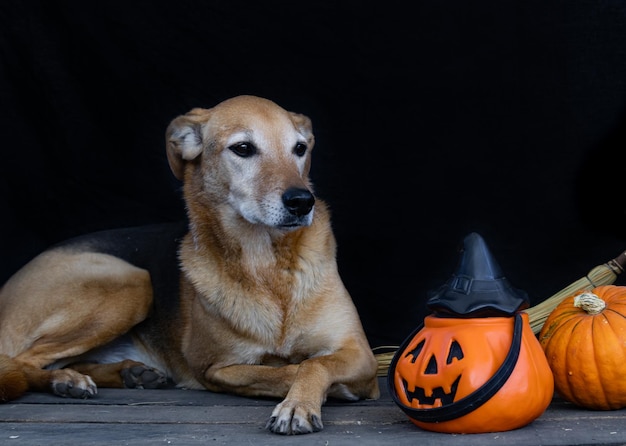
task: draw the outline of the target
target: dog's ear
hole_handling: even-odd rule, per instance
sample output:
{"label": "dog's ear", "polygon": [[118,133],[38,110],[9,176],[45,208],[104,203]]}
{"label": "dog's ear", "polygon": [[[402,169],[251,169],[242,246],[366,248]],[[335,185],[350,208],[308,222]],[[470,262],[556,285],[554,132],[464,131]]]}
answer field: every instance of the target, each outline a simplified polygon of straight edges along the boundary
{"label": "dog's ear", "polygon": [[166,132],[166,140],[167,156],[170,167],[175,176],[181,181],[183,178],[185,162],[192,160],[201,154],[203,146],[202,135],[202,124],[207,121],[210,111],[205,109],[195,108],[189,112],[174,119],[169,125]]}
{"label": "dog's ear", "polygon": [[305,115],[293,112],[290,112],[292,120],[298,129],[307,139],[309,146],[313,147],[314,143],[314,139],[312,127],[312,122],[310,118]]}

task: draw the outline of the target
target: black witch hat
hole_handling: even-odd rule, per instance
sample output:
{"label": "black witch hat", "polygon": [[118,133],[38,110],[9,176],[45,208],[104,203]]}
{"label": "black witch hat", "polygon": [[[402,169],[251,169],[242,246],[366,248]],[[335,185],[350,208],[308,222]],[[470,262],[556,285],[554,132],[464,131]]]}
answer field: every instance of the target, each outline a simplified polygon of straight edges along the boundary
{"label": "black witch hat", "polygon": [[529,307],[529,300],[526,292],[512,287],[510,283],[502,273],[500,267],[490,252],[482,237],[476,233],[471,233],[463,239],[463,246],[460,252],[461,256],[455,272],[450,279],[431,296],[427,302],[427,306],[439,316],[460,317],[512,316],[517,312]]}

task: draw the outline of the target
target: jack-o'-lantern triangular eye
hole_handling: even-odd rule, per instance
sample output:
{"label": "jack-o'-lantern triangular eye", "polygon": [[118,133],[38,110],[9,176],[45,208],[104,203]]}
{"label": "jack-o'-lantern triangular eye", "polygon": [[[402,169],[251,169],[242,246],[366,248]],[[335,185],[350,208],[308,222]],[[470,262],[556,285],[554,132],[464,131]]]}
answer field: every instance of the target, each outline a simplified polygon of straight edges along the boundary
{"label": "jack-o'-lantern triangular eye", "polygon": [[414,357],[411,359],[411,363],[414,363],[421,352],[425,343],[425,340],[422,340],[415,348],[406,354],[406,356],[412,355]]}
{"label": "jack-o'-lantern triangular eye", "polygon": [[464,355],[462,349],[460,345],[457,341],[453,341],[450,347],[450,348],[446,362],[446,364],[451,364],[452,360],[456,358],[458,360],[459,360],[463,359]]}
{"label": "jack-o'-lantern triangular eye", "polygon": [[428,375],[429,374],[436,375],[438,372],[437,362],[435,357],[436,356],[432,355],[429,360],[424,373]]}

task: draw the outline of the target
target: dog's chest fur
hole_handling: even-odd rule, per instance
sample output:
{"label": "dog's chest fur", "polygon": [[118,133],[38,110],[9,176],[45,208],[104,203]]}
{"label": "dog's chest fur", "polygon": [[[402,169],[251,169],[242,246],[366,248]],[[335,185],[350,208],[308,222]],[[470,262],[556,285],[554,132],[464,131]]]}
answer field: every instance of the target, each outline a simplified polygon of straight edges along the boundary
{"label": "dog's chest fur", "polygon": [[[310,227],[275,238],[268,236],[257,236],[239,249],[231,260],[221,252],[219,256],[211,255],[211,249],[196,238],[190,236],[183,242],[180,255],[183,268],[183,273],[195,291],[195,307],[201,307],[204,321],[209,314],[214,323],[226,324],[234,334],[259,347],[258,354],[270,353],[282,356],[297,354],[298,345],[307,329],[302,323],[303,320],[312,321],[316,313],[314,308],[322,297],[320,290],[324,287],[319,278],[329,276],[319,270],[320,266],[329,264],[318,260],[320,256],[334,255],[332,240],[325,240],[323,252],[310,248],[321,244],[311,244],[310,237],[329,236],[320,232],[315,224]],[[301,312],[307,312],[307,317],[302,317]]]}

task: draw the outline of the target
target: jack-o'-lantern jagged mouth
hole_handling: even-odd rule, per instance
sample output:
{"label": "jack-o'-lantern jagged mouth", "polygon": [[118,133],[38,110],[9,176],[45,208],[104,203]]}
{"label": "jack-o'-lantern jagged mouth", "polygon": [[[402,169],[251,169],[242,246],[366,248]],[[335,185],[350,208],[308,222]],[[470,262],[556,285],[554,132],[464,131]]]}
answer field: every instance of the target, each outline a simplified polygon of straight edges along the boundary
{"label": "jack-o'-lantern jagged mouth", "polygon": [[443,389],[443,387],[438,387],[432,390],[432,396],[426,396],[425,388],[418,387],[416,386],[414,391],[409,391],[407,381],[403,379],[403,385],[406,397],[409,402],[417,400],[420,406],[429,406],[434,407],[438,399],[441,403],[440,406],[445,406],[454,403],[455,398],[459,383],[461,379],[461,375],[459,375],[453,383],[450,392],[446,393]]}

